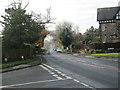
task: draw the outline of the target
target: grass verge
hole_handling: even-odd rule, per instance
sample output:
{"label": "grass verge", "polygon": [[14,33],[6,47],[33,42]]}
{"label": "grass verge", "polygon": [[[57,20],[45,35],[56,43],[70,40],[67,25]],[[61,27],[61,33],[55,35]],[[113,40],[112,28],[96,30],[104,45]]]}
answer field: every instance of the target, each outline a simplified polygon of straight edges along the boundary
{"label": "grass verge", "polygon": [[119,58],[120,58],[120,53],[102,53],[98,54],[91,54],[95,56],[100,56],[111,57],[116,58],[114,57]]}
{"label": "grass verge", "polygon": [[12,67],[18,65],[25,64],[35,61],[32,59],[26,59],[28,60],[23,60],[11,62],[6,63],[2,64],[0,64],[0,68],[3,68],[1,69]]}

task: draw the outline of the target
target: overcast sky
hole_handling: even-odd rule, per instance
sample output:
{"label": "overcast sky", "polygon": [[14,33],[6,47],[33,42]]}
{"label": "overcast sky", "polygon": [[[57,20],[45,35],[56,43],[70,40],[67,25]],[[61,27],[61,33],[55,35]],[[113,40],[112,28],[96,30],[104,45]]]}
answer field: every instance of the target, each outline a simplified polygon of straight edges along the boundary
{"label": "overcast sky", "polygon": [[[71,21],[75,25],[79,26],[80,30],[81,33],[82,31],[82,33],[86,31],[86,29],[90,28],[92,26],[96,27],[97,29],[99,25],[97,21],[96,22],[97,12],[97,8],[109,7],[113,7],[118,6],[118,3],[120,0],[29,0],[29,6],[27,7],[27,11],[29,12],[33,11],[37,13],[45,13],[45,10],[50,7],[51,7],[51,16],[57,19],[55,21],[56,24],[63,21]],[[14,0],[0,0],[0,16],[3,15],[5,14],[4,9],[8,7],[7,6]],[[54,29],[54,26],[56,25],[49,25],[48,29]],[[23,0],[23,6],[27,4],[28,0]],[[1,25],[0,27],[0,31],[2,29]],[[2,20],[1,17],[0,18],[0,20]]]}

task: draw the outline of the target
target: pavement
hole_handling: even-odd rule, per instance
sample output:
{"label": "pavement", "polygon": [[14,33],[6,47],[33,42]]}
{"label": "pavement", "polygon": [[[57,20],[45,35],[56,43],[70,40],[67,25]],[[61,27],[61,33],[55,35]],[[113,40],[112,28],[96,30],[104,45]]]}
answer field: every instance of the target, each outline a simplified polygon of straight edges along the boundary
{"label": "pavement", "polygon": [[[36,58],[36,60],[30,63],[26,64],[24,64],[16,66],[9,68],[4,69],[0,69],[0,73],[2,73],[12,71],[26,68],[36,66],[41,64],[44,60],[43,61],[44,58],[40,55],[39,54]],[[87,54],[83,54],[73,53],[69,53],[67,54],[71,54],[75,56],[81,56],[87,58],[94,58],[105,59],[114,61],[118,61],[118,58],[112,58],[100,56],[95,56]]]}

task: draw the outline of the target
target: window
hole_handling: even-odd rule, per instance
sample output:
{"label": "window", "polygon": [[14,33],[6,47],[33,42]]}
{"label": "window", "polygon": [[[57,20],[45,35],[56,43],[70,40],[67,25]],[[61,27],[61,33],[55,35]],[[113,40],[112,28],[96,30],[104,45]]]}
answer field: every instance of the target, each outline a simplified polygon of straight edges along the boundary
{"label": "window", "polygon": [[116,15],[116,19],[120,19],[120,10]]}
{"label": "window", "polygon": [[102,24],[101,27],[102,31],[105,31],[105,24]]}

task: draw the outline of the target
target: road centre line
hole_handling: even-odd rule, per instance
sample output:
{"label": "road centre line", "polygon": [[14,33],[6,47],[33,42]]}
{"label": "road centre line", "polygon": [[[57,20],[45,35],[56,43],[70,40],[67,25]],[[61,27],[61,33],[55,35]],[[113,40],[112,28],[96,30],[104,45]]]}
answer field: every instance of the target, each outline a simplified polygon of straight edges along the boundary
{"label": "road centre line", "polygon": [[67,80],[66,79],[62,79],[60,78],[58,79],[49,80],[39,81],[31,82],[19,84],[15,84],[11,85],[0,86],[0,88],[7,88],[17,86],[21,86],[33,84],[40,83],[51,82],[63,80]]}

